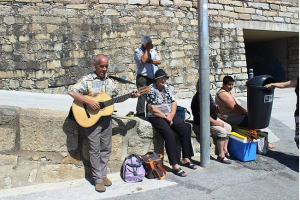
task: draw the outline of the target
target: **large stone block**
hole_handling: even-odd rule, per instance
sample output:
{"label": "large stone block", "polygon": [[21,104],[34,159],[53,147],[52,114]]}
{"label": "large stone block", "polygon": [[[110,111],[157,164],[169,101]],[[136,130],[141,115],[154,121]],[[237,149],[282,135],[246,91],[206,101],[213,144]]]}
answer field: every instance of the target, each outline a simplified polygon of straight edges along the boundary
{"label": "large stone block", "polygon": [[275,22],[284,22],[284,18],[280,17],[275,17],[273,18]]}
{"label": "large stone block", "polygon": [[14,149],[15,149],[15,145],[16,137],[17,134],[16,129],[12,128],[5,127],[5,128],[0,126],[0,152],[3,151],[10,151]]}
{"label": "large stone block", "polygon": [[213,9],[218,10],[223,10],[224,9],[223,5],[219,4],[208,4],[208,8],[211,10],[215,10]]}
{"label": "large stone block", "polygon": [[263,15],[266,16],[277,16],[277,12],[275,11],[263,11]]}
{"label": "large stone block", "polygon": [[165,6],[169,6],[173,5],[173,1],[167,0],[161,0],[160,3],[160,5]]}
{"label": "large stone block", "polygon": [[10,155],[0,155],[0,161],[1,159],[0,166],[0,189],[5,189],[13,187],[13,178],[16,178],[16,174],[14,169],[16,168],[17,164],[18,156]]}
{"label": "large stone block", "polygon": [[6,52],[12,52],[13,50],[12,45],[8,44],[10,45],[2,45],[1,51]]}
{"label": "large stone block", "polygon": [[40,3],[43,1],[41,0],[14,0],[17,2],[30,3]]}
{"label": "large stone block", "polygon": [[11,16],[8,16],[3,18],[4,23],[8,24],[6,25],[11,25],[15,23],[15,18]]}
{"label": "large stone block", "polygon": [[235,7],[235,12],[242,13],[254,14],[255,13],[255,9],[253,8],[247,8],[239,7]]}
{"label": "large stone block", "polygon": [[18,107],[8,106],[4,106],[0,105],[0,124],[1,126],[6,125],[17,126],[17,117],[18,111],[21,109]]}
{"label": "large stone block", "polygon": [[99,0],[99,3],[104,3],[107,4],[105,3],[119,4],[126,4],[127,2],[127,0]]}
{"label": "large stone block", "polygon": [[[148,150],[147,145],[140,139],[136,137],[132,137],[128,139],[128,145],[127,143],[128,147],[127,152],[128,155],[133,154],[141,155],[145,154],[145,150],[144,149],[146,146],[146,151]],[[148,144],[149,145],[150,141]]]}
{"label": "large stone block", "polygon": [[67,114],[68,113],[61,111],[45,110],[39,109],[23,109],[20,113],[20,150],[29,151],[38,151],[65,152],[74,150],[78,148],[78,143],[77,134],[76,136],[73,130],[77,128],[75,123],[66,118]]}
{"label": "large stone block", "polygon": [[238,74],[234,77],[236,77],[236,80],[247,80],[248,76],[247,74]]}
{"label": "large stone block", "polygon": [[270,8],[268,3],[253,3],[249,2],[247,3],[249,7],[257,8],[258,9],[269,10],[269,8]]}
{"label": "large stone block", "polygon": [[128,0],[128,4],[139,4],[144,5],[149,3],[149,0]]}
{"label": "large stone block", "polygon": [[148,122],[148,121],[137,118],[136,118],[139,123],[139,124],[137,128],[137,133],[140,138],[147,139],[145,138],[152,139],[154,136],[154,131],[150,122]]}
{"label": "large stone block", "polygon": [[83,178],[85,177],[85,170],[83,166],[79,166],[70,164],[61,164],[57,165],[53,164],[49,164],[45,165],[42,165],[39,170],[36,177],[36,182],[46,182],[44,183],[57,182],[71,180]]}
{"label": "large stone block", "polygon": [[113,9],[108,9],[102,14],[105,16],[119,16],[120,14],[117,10]]}
{"label": "large stone block", "polygon": [[[61,63],[60,60],[52,60],[54,61],[47,62],[47,68],[49,69],[53,69],[60,68],[61,67]],[[57,46],[56,47],[57,49]]]}
{"label": "large stone block", "polygon": [[159,0],[150,0],[150,5],[160,6],[159,5]]}
{"label": "large stone block", "polygon": [[48,80],[44,80],[42,81],[37,81],[36,83],[36,87],[40,89],[48,88]]}
{"label": "large stone block", "polygon": [[19,107],[5,106],[0,106],[0,151],[10,151],[19,148],[15,146],[19,127],[19,121],[18,117],[20,109]]}
{"label": "large stone block", "polygon": [[0,166],[8,165],[11,166],[17,166],[17,164],[18,156],[12,155],[1,155],[0,153],[0,159],[1,161]]}
{"label": "large stone block", "polygon": [[239,19],[250,20],[251,18],[250,14],[239,14]]}
{"label": "large stone block", "polygon": [[13,8],[10,6],[0,5],[0,15],[7,15],[7,13],[9,13],[13,11]]}
{"label": "large stone block", "polygon": [[111,154],[110,161],[120,161],[118,162],[122,161],[123,145],[123,137],[119,135],[113,135],[112,138],[112,150]]}
{"label": "large stone block", "polygon": [[[235,61],[234,64],[235,67],[243,67],[247,65],[246,61]],[[246,73],[246,75],[247,75],[247,74]]]}
{"label": "large stone block", "polygon": [[32,89],[34,84],[35,83],[31,80],[24,80],[21,85],[23,88],[27,88]]}
{"label": "large stone block", "polygon": [[299,19],[291,19],[291,23],[295,24],[299,24]]}
{"label": "large stone block", "polygon": [[18,80],[10,80],[9,84],[9,88],[12,89],[18,89],[20,86],[20,84]]}
{"label": "large stone block", "polygon": [[176,51],[171,53],[171,58],[180,58],[185,56],[185,53],[182,51]]}
{"label": "large stone block", "polygon": [[65,6],[67,7],[65,8],[70,9],[88,9],[88,6],[90,5],[86,4],[76,4],[74,5],[70,4]]}
{"label": "large stone block", "polygon": [[65,22],[67,22],[67,19],[59,17],[55,17],[41,16],[33,16],[32,18],[33,22],[39,23],[52,24],[59,24]]}
{"label": "large stone block", "polygon": [[179,0],[174,0],[174,5],[177,6],[181,6],[191,8],[192,6],[192,2],[191,1]]}
{"label": "large stone block", "polygon": [[251,15],[251,17],[253,20],[266,21],[267,19],[267,17],[259,15]]}
{"label": "large stone block", "polygon": [[27,7],[23,7],[19,9],[18,10],[21,15],[36,15],[38,12],[36,7],[30,6],[25,6]]}
{"label": "large stone block", "polygon": [[298,6],[296,7],[287,7],[287,11],[295,13],[298,13],[299,11],[299,7]]}

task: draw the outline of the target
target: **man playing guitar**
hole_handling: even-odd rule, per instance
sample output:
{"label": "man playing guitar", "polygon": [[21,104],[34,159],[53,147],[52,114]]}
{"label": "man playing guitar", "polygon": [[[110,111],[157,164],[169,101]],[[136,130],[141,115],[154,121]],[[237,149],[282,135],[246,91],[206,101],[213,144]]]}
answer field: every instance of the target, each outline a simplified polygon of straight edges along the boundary
{"label": "man playing guitar", "polygon": [[[79,82],[69,88],[68,94],[75,99],[72,107],[74,113],[74,110],[74,104],[78,105],[84,110],[83,115],[89,120],[93,114],[97,114],[100,110],[102,104],[90,97],[95,97],[95,96],[107,93],[106,96],[116,96],[118,92],[112,79],[111,79],[106,76],[108,69],[109,60],[104,54],[99,54],[94,57],[94,62],[93,66],[95,70],[93,73],[83,76]],[[107,177],[107,166],[109,158],[111,154],[112,142],[111,140],[112,136],[111,113],[108,113],[96,120],[95,124],[91,126],[86,126],[85,130],[89,143],[89,148],[90,160],[92,168],[92,175],[95,182],[95,190],[99,192],[105,192],[106,188],[105,186],[111,186],[112,182]],[[133,97],[137,97],[138,95],[135,91],[129,96]],[[76,120],[78,123],[78,117],[74,114]]]}

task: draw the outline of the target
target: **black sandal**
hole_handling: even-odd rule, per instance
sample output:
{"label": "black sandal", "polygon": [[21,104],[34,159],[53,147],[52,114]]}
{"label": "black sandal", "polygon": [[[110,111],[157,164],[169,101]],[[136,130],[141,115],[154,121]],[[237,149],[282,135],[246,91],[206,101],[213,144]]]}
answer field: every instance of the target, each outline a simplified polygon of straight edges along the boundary
{"label": "black sandal", "polygon": [[175,175],[182,177],[186,177],[188,175],[180,168],[179,168],[175,170],[173,168],[172,171]]}
{"label": "black sandal", "polygon": [[228,151],[226,154],[225,152],[225,157],[229,158],[227,159],[232,159],[232,157],[229,153]]}
{"label": "black sandal", "polygon": [[190,161],[182,165],[184,166],[194,170],[198,169],[197,168],[197,166]]}
{"label": "black sandal", "polygon": [[229,160],[225,160],[226,156],[222,157],[219,157],[218,155],[217,160],[220,162],[226,164],[231,164],[231,161]]}

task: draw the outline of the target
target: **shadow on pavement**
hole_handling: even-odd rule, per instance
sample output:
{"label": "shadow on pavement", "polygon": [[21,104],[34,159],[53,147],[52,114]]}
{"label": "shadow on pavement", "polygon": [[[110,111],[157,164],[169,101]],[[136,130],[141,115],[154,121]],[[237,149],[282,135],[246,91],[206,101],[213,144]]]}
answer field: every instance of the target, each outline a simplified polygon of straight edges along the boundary
{"label": "shadow on pavement", "polygon": [[284,165],[294,171],[299,173],[299,156],[286,154],[282,152],[274,151],[268,151],[267,155],[265,156],[272,158],[276,160],[280,163]]}

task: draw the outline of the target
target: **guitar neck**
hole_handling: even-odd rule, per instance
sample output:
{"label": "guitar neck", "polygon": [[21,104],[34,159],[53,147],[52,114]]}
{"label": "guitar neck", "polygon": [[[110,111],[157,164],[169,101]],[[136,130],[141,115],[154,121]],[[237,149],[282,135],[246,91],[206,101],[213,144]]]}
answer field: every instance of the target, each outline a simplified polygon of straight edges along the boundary
{"label": "guitar neck", "polygon": [[103,102],[103,106],[106,107],[114,104],[117,103],[125,101],[127,99],[132,97],[132,93],[128,93],[128,94],[123,95],[119,97],[114,98],[110,100]]}

